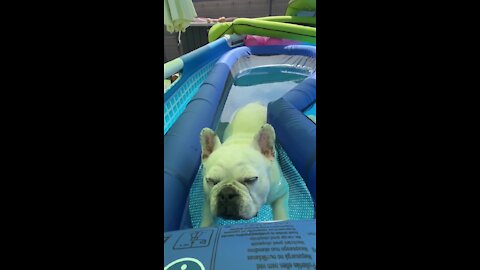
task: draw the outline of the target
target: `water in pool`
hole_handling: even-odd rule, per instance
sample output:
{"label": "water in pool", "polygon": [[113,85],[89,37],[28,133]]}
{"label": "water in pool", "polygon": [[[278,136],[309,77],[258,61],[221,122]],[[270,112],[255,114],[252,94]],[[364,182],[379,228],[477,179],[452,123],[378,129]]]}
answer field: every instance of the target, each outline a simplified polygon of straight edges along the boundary
{"label": "water in pool", "polygon": [[304,114],[308,117],[314,122],[316,123],[316,102],[304,111]]}
{"label": "water in pool", "polygon": [[226,101],[225,106],[220,119],[220,122],[226,123],[230,122],[234,112],[247,104],[253,102],[259,102],[266,106],[271,102],[281,97],[304,80],[310,75],[309,71],[288,66],[267,66],[254,68],[240,73],[235,78]]}

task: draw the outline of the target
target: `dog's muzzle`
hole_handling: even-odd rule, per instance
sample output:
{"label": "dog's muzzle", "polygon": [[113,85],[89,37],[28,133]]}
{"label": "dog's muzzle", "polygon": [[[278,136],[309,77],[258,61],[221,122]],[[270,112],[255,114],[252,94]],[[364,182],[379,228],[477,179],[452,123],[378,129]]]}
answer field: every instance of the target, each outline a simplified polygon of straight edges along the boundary
{"label": "dog's muzzle", "polygon": [[226,187],[221,190],[217,196],[217,213],[220,218],[237,220],[241,219],[239,206],[240,204],[240,195],[231,187]]}

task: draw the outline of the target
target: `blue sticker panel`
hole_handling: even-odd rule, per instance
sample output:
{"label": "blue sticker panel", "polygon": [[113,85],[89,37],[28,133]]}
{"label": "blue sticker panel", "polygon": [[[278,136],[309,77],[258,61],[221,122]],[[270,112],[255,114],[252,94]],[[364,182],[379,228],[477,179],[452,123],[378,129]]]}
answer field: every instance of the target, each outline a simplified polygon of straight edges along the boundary
{"label": "blue sticker panel", "polygon": [[164,248],[164,270],[195,270],[199,269],[208,270],[225,270],[268,269],[316,269],[316,220],[306,220],[304,221],[292,221],[272,222],[225,226],[200,229],[194,229],[168,232],[164,233]]}

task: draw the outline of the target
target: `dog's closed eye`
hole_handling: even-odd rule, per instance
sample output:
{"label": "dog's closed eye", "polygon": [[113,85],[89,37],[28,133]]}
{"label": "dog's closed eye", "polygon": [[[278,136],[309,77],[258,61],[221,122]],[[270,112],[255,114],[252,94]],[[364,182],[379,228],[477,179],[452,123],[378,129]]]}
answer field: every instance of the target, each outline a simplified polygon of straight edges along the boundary
{"label": "dog's closed eye", "polygon": [[206,182],[210,185],[214,186],[219,182],[221,181],[214,179],[210,178],[206,178]]}
{"label": "dog's closed eye", "polygon": [[252,184],[258,180],[258,177],[252,177],[244,179],[244,183],[247,184]]}

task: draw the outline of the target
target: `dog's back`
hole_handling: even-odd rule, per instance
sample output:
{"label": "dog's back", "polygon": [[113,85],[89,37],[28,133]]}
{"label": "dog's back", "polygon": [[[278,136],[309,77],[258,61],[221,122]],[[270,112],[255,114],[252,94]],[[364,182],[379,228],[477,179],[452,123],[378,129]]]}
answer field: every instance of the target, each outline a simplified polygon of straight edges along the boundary
{"label": "dog's back", "polygon": [[259,103],[250,103],[237,111],[236,111],[231,122],[226,129],[224,135],[223,140],[226,144],[228,140],[236,138],[241,139],[252,140],[255,135],[266,122],[267,118],[267,108]]}

